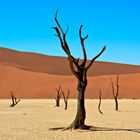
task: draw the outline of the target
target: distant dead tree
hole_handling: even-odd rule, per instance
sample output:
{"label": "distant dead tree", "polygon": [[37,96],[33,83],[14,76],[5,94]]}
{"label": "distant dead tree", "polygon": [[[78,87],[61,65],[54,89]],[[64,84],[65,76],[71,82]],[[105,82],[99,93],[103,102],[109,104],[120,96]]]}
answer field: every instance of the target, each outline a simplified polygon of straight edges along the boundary
{"label": "distant dead tree", "polygon": [[15,107],[13,106],[17,105],[20,100],[19,98],[17,101],[17,99],[14,95],[12,91],[11,93],[12,105],[11,103],[10,107]]}
{"label": "distant dead tree", "polygon": [[115,102],[115,110],[118,111],[118,102],[119,88],[119,75],[117,75],[116,87],[116,91],[115,93],[115,88],[112,78],[111,78],[112,92]]}
{"label": "distant dead tree", "polygon": [[56,107],[59,107],[60,105],[61,92],[61,86],[60,86],[57,88],[59,89],[55,88],[56,92],[56,96],[55,99],[56,103]]}
{"label": "distant dead tree", "polygon": [[65,105],[65,110],[67,110],[68,104],[68,100],[70,93],[70,92],[68,89],[67,94],[66,96],[64,92],[61,88],[61,90],[63,97]]}
{"label": "distant dead tree", "polygon": [[101,114],[103,114],[100,107],[101,105],[101,100],[102,92],[100,88],[99,93],[99,100],[98,109]]}
{"label": "distant dead tree", "polygon": [[81,63],[81,61],[79,61],[79,58],[77,58],[73,57],[69,48],[69,46],[67,42],[66,36],[68,32],[69,28],[64,32],[57,18],[58,9],[57,11],[54,19],[55,21],[57,26],[52,28],[56,31],[56,36],[57,36],[60,42],[62,48],[66,54],[69,62],[69,64],[71,71],[76,78],[78,82],[77,89],[78,93],[77,100],[77,112],[74,121],[65,129],[89,129],[89,126],[85,125],[86,112],[85,107],[85,91],[88,83],[87,80],[87,72],[92,65],[99,56],[105,51],[106,47],[106,46],[103,47],[99,54],[94,57],[93,57],[91,61],[87,61],[87,55],[84,42],[88,37],[88,35],[87,34],[84,38],[82,35],[82,29],[83,25],[80,26],[79,31],[79,37],[82,48],[84,58]]}

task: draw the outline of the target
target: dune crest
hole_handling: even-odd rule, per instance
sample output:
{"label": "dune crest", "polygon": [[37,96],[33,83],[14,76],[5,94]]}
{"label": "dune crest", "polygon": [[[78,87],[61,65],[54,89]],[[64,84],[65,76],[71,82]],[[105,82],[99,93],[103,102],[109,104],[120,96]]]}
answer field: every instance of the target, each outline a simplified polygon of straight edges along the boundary
{"label": "dune crest", "polygon": [[[46,73],[56,75],[72,75],[72,73],[71,73],[67,59],[68,58],[63,57],[53,56],[44,55],[35,53],[27,52],[22,52],[4,48],[0,48],[0,64],[5,64],[14,67],[20,68],[26,70],[38,72],[42,73]],[[89,76],[112,75],[115,74],[129,74],[140,73],[140,66],[131,65],[114,63],[108,62],[104,62],[96,61],[91,68],[88,73]]]}

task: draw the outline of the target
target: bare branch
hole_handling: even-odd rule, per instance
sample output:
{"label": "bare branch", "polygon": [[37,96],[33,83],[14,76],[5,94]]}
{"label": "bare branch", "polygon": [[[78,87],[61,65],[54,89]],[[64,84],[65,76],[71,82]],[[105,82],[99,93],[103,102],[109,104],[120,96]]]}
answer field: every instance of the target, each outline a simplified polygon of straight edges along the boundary
{"label": "bare branch", "polygon": [[56,94],[55,100],[56,102],[56,106],[59,107],[60,105],[61,91],[60,93],[61,87],[59,84],[58,90],[56,87],[55,89],[57,93]]}
{"label": "bare branch", "polygon": [[68,100],[70,93],[69,89],[67,92],[68,92],[66,98]]}
{"label": "bare branch", "polygon": [[[55,27],[55,29],[58,36],[59,36],[59,40],[60,38],[60,37],[63,43],[61,45],[63,49],[66,53],[69,56],[71,54],[70,51],[66,41],[66,35],[69,29],[68,27],[65,33],[64,32],[57,18],[58,10],[56,11],[55,18],[54,19],[58,27]],[[60,32],[62,33],[63,39],[61,38],[61,35]],[[57,28],[57,29],[56,28]],[[59,30],[60,30],[60,31]],[[58,32],[59,31],[59,32]],[[61,41],[60,42],[61,42]]]}
{"label": "bare branch", "polygon": [[59,38],[61,46],[66,53],[67,53],[67,51],[63,45],[63,43],[64,45],[63,40],[60,33],[59,29],[56,27],[52,27],[56,32],[56,36]]}
{"label": "bare branch", "polygon": [[58,11],[60,10],[56,9],[58,10],[56,11],[54,20],[55,20],[58,26],[62,33],[63,34],[64,34],[63,30],[60,25],[57,19]]}
{"label": "bare branch", "polygon": [[59,89],[55,88],[55,89],[59,95],[61,88],[60,84],[58,88]]}
{"label": "bare branch", "polygon": [[20,100],[19,98],[16,102],[16,105]]}
{"label": "bare branch", "polygon": [[66,98],[63,90],[61,88],[61,92],[65,101]]}
{"label": "bare branch", "polygon": [[87,60],[87,56],[85,48],[84,42],[88,37],[88,35],[86,35],[83,39],[82,34],[82,29],[83,25],[81,25],[79,29],[79,35],[82,48],[83,52],[84,58],[82,65],[86,66],[85,65]]}
{"label": "bare branch", "polygon": [[87,71],[92,65],[95,60],[106,50],[106,46],[104,46],[98,55],[97,55],[91,60],[89,64],[86,68]]}
{"label": "bare branch", "polygon": [[[57,9],[55,16],[55,18],[54,19],[58,27],[53,27],[53,29],[55,29],[57,35],[60,41],[62,49],[63,49],[68,56],[68,58],[70,65],[71,70],[74,75],[78,78],[78,76],[73,64],[73,61],[76,67],[78,66],[74,57],[72,56],[67,43],[66,39],[66,35],[69,29],[68,27],[65,33],[64,32],[60,24],[59,23],[58,19],[57,18],[58,11]],[[62,38],[61,36],[62,33]]]}
{"label": "bare branch", "polygon": [[66,35],[69,30],[69,27],[67,25],[67,29],[65,33]]}
{"label": "bare branch", "polygon": [[77,58],[75,58],[71,55],[72,62],[73,62],[78,69],[79,66],[79,58],[75,59]]}
{"label": "bare branch", "polygon": [[[69,62],[70,66],[72,72],[76,77],[77,78],[79,79],[79,75],[78,75],[76,70],[75,70],[73,65],[73,61],[70,60],[72,59],[68,57]],[[74,60],[74,64],[77,66],[75,62]]]}

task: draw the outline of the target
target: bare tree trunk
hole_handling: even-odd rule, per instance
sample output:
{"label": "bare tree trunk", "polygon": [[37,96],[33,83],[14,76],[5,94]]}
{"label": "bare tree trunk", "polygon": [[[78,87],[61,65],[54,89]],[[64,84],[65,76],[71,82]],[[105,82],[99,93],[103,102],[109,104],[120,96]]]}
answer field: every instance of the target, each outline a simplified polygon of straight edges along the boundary
{"label": "bare tree trunk", "polygon": [[77,90],[78,90],[77,106],[77,109],[76,116],[73,122],[68,128],[69,130],[69,128],[72,129],[76,129],[80,128],[81,129],[86,129],[87,127],[85,124],[86,115],[85,106],[85,99],[84,94],[86,89],[87,83],[87,81],[83,82],[79,81],[78,84]]}
{"label": "bare tree trunk", "polygon": [[59,107],[60,105],[61,91],[60,93],[61,87],[60,85],[57,90],[57,88],[55,88],[55,89],[57,93],[55,99],[56,103],[56,107]]}
{"label": "bare tree trunk", "polygon": [[60,105],[60,103],[58,99],[56,101],[56,106],[59,107]]}
{"label": "bare tree trunk", "polygon": [[67,110],[68,104],[68,100],[70,93],[69,89],[67,95],[66,96],[64,92],[61,88],[61,90],[64,100],[65,106],[65,110]]}
{"label": "bare tree trunk", "polygon": [[118,101],[116,97],[115,102],[115,110],[118,111]]}
{"label": "bare tree trunk", "polygon": [[15,107],[13,106],[17,105],[20,100],[21,99],[16,100],[18,99],[13,95],[13,92],[11,92],[12,105],[11,103],[10,107]]}
{"label": "bare tree trunk", "polygon": [[115,111],[118,111],[118,102],[119,88],[119,75],[117,75],[116,89],[116,93],[115,90],[115,88],[113,82],[113,80],[111,78],[112,90],[113,95],[115,102]]}
{"label": "bare tree trunk", "polygon": [[10,107],[14,107],[15,105],[15,98],[12,92],[11,93],[12,105],[11,103]]}
{"label": "bare tree trunk", "polygon": [[65,110],[67,110],[67,106],[68,106],[67,102],[65,102]]}
{"label": "bare tree trunk", "polygon": [[98,109],[101,114],[103,114],[100,108],[101,104],[101,95],[102,93],[100,89],[99,92],[100,90],[99,99]]}
{"label": "bare tree trunk", "polygon": [[116,109],[114,110],[118,111],[118,101],[119,89],[119,75],[117,75],[117,76],[116,89],[117,87],[115,99]]}

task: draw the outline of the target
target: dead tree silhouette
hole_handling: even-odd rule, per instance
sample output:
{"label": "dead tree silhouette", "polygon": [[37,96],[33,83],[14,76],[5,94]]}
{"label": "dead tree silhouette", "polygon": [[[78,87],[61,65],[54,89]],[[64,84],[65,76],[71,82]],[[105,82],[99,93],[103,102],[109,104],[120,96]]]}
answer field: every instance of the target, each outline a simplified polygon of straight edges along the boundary
{"label": "dead tree silhouette", "polygon": [[11,103],[10,107],[15,107],[15,105],[17,105],[20,100],[19,98],[17,101],[17,99],[14,95],[12,91],[11,90],[11,94],[12,104]]}
{"label": "dead tree silhouette", "polygon": [[56,96],[55,99],[56,103],[56,107],[59,107],[60,105],[61,92],[61,86],[60,86],[57,88],[59,89],[55,88],[56,92]]}
{"label": "dead tree silhouette", "polygon": [[62,48],[66,54],[68,59],[71,71],[76,78],[78,82],[77,89],[78,93],[77,104],[77,110],[76,115],[74,121],[65,129],[86,129],[90,128],[86,125],[85,124],[86,113],[85,106],[85,91],[88,83],[87,80],[87,73],[89,69],[92,65],[95,60],[105,51],[106,47],[107,46],[104,46],[98,55],[96,55],[87,65],[87,55],[85,47],[85,41],[88,37],[88,35],[87,34],[84,38],[82,35],[82,29],[83,25],[80,26],[79,31],[79,35],[80,41],[82,48],[84,58],[81,63],[78,58],[73,57],[69,48],[69,46],[67,42],[66,36],[69,29],[69,28],[64,32],[57,18],[57,15],[58,11],[57,9],[55,16],[54,20],[55,20],[57,26],[52,28],[56,31],[56,36],[57,36],[60,42]]}
{"label": "dead tree silhouette", "polygon": [[102,92],[100,88],[99,93],[99,98],[98,111],[101,113],[99,114],[103,114],[103,112],[102,112],[100,107],[101,105],[101,100]]}
{"label": "dead tree silhouette", "polygon": [[119,75],[117,75],[116,87],[116,91],[115,93],[115,88],[112,78],[111,78],[112,92],[115,102],[115,111],[118,111],[118,102],[119,88]]}
{"label": "dead tree silhouette", "polygon": [[61,90],[63,97],[65,105],[65,110],[67,110],[68,104],[68,100],[70,93],[70,92],[68,89],[67,94],[66,96],[64,92],[61,88]]}

